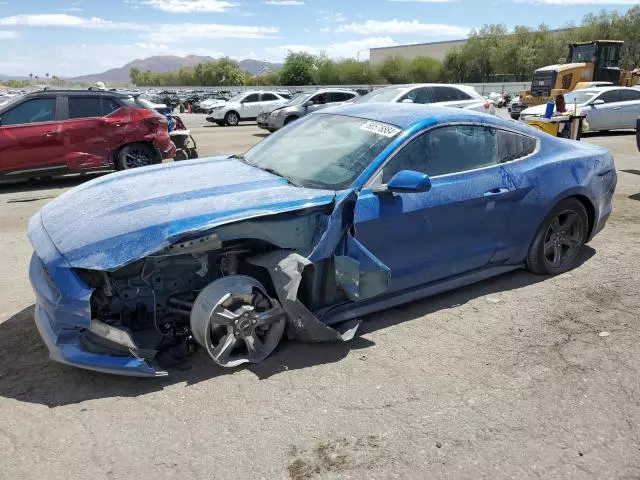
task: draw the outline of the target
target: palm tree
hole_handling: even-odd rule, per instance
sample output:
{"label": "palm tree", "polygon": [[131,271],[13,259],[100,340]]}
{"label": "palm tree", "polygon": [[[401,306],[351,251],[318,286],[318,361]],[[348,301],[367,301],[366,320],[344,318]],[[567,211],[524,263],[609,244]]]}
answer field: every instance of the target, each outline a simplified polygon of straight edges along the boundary
{"label": "palm tree", "polygon": [[33,80],[34,75],[33,73],[29,73],[30,80]]}
{"label": "palm tree", "polygon": [[48,73],[46,73],[45,76],[47,79],[48,81],[50,74]]}

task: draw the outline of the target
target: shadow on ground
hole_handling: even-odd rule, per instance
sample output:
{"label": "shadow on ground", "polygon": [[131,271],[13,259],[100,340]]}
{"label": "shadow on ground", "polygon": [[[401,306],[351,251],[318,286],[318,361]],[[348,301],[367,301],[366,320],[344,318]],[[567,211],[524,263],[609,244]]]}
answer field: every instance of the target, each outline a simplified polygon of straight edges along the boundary
{"label": "shadow on ground", "polygon": [[636,134],[635,130],[617,130],[613,131],[605,131],[585,132],[581,135],[583,138],[600,137],[610,137],[627,136]]}
{"label": "shadow on ground", "polygon": [[[237,369],[223,369],[215,365],[202,350],[181,368],[171,370],[169,377],[157,378],[136,378],[116,376],[90,372],[49,361],[46,348],[41,341],[33,320],[34,306],[19,312],[0,325],[0,351],[3,357],[0,378],[0,396],[53,407],[107,397],[133,397],[160,390],[169,385],[183,382],[188,385],[234,373]],[[333,343],[311,344],[285,340],[268,359],[259,364],[244,367],[261,379],[267,379],[282,372],[312,367],[316,365],[338,362],[347,356],[351,350],[358,350],[375,346],[373,342],[362,337],[366,334],[404,322],[417,319],[438,311],[452,308],[482,296],[522,288],[547,279],[524,271],[516,271],[467,287],[384,311],[366,318],[357,337],[348,343]],[[587,261],[596,251],[587,246],[583,261]]]}
{"label": "shadow on ground", "polygon": [[[20,193],[29,192],[37,192],[42,190],[61,189],[74,187],[88,181],[113,172],[105,171],[82,174],[74,174],[57,177],[17,181],[11,183],[7,182],[0,183],[0,194]],[[15,200],[16,202],[25,201],[34,201],[33,199],[25,197],[25,198],[20,197]],[[11,198],[6,202],[12,203]],[[38,195],[33,195],[34,199]]]}
{"label": "shadow on ground", "polygon": [[253,136],[260,138],[265,138],[269,136],[271,134],[267,133],[254,133]]}

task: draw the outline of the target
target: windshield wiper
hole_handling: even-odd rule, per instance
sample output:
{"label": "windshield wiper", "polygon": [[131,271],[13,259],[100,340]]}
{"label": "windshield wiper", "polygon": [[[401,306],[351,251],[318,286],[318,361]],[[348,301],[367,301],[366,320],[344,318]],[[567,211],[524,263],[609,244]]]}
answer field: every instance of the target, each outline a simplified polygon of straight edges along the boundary
{"label": "windshield wiper", "polygon": [[292,185],[299,187],[300,185],[292,181],[293,180],[275,169],[267,167],[257,167],[264,171],[285,179]]}
{"label": "windshield wiper", "polygon": [[244,163],[249,164],[248,160],[243,156],[245,155],[238,154],[234,154],[229,157],[229,158],[236,159],[241,161]]}

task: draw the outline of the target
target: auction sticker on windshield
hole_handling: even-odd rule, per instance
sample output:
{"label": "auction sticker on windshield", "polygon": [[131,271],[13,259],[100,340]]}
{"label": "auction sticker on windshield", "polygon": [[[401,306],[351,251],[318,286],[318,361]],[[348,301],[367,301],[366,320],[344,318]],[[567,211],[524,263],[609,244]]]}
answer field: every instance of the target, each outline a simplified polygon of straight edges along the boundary
{"label": "auction sticker on windshield", "polygon": [[401,129],[388,124],[379,122],[372,121],[368,121],[359,128],[363,130],[374,133],[390,138],[396,135],[401,132]]}

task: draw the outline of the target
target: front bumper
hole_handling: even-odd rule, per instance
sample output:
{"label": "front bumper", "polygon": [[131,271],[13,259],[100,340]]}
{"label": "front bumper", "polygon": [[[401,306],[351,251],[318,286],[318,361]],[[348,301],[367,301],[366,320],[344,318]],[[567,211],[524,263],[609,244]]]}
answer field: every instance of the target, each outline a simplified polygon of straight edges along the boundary
{"label": "front bumper", "polygon": [[29,227],[29,238],[36,251],[32,256],[29,269],[29,276],[36,297],[35,314],[35,323],[53,361],[85,369],[113,374],[144,377],[166,376],[168,374],[151,362],[133,355],[112,355],[89,352],[82,346],[81,337],[91,324],[91,312],[90,301],[92,290],[83,283],[63,258],[59,255],[42,224],[40,213],[32,218]]}

